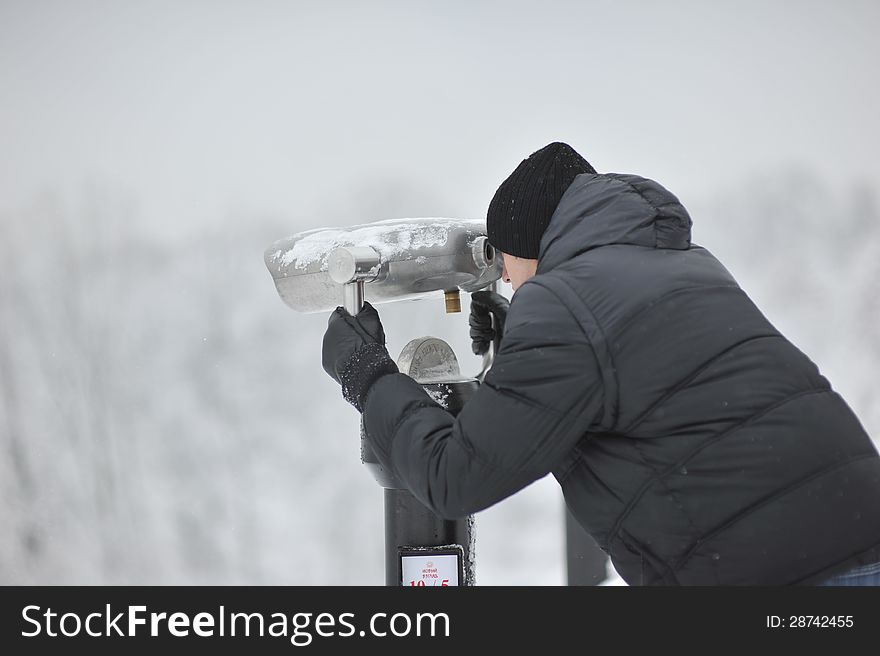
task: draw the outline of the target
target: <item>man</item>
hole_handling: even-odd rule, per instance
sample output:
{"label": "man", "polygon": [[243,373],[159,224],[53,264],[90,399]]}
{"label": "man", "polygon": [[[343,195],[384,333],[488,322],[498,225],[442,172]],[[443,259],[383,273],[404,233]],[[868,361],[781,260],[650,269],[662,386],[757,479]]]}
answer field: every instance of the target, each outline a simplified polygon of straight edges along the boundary
{"label": "man", "polygon": [[473,296],[471,323],[476,352],[484,351],[493,332],[487,326],[490,311],[505,326],[494,364],[478,391],[455,418],[430,399],[418,383],[398,372],[384,347],[384,333],[375,309],[368,305],[354,318],[339,307],[331,316],[324,340],[323,367],[343,385],[343,395],[363,413],[366,432],[380,460],[397,473],[418,499],[443,517],[460,517],[488,507],[550,472],[558,479],[571,512],[611,558],[618,573],[631,585],[791,585],[868,579],[880,559],[880,456],[854,414],[810,360],[769,323],[722,265],[708,251],[691,243],[691,218],[675,196],[655,182],[633,175],[599,174],[568,145],[554,142],[525,159],[495,193],[486,216],[489,241],[504,255],[504,278],[515,290],[508,312],[502,297],[484,291]]}

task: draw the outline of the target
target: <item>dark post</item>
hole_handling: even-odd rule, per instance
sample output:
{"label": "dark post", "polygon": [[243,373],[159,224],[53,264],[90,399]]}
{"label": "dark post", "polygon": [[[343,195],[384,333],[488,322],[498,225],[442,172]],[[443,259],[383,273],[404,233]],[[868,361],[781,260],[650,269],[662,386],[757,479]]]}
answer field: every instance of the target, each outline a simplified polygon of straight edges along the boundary
{"label": "dark post", "polygon": [[448,549],[450,553],[458,552],[460,547],[461,568],[459,585],[474,585],[474,565],[472,555],[473,527],[473,516],[456,520],[443,520],[428,509],[407,490],[395,489],[384,489],[385,511],[385,546],[386,586],[411,585],[408,581],[402,580],[401,563],[401,550],[416,553],[420,547],[430,551]]}
{"label": "dark post", "polygon": [[[370,469],[377,481],[384,487],[385,517],[385,582],[387,586],[418,585],[418,581],[403,581],[402,557],[422,557],[429,565],[445,556],[454,556],[458,564],[458,585],[475,585],[475,577],[473,516],[455,520],[447,520],[440,518],[416,499],[394,475],[379,463],[361,425],[362,462]],[[455,416],[480,385],[474,378],[456,381],[424,383],[423,387],[433,398],[442,399],[442,405]],[[427,584],[443,585],[443,579],[429,580]]]}
{"label": "dark post", "polygon": [[566,507],[566,554],[568,586],[580,586],[597,585],[607,578],[607,556],[599,547],[591,536],[582,528],[567,507]]}

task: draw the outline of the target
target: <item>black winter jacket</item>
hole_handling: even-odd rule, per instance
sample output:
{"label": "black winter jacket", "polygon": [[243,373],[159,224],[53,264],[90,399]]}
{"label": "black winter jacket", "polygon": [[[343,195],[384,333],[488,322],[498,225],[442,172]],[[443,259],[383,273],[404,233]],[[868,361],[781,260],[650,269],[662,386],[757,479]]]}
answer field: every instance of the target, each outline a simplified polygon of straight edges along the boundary
{"label": "black winter jacket", "polygon": [[880,561],[880,457],[853,412],[809,359],[770,324],[722,265],[706,250],[691,243],[691,219],[677,199],[657,183],[633,175],[583,174],[566,191],[542,239],[537,274],[514,293],[501,346],[485,382],[455,418],[404,374],[385,375],[368,391],[364,407],[365,430],[380,460],[395,471],[417,497],[441,516],[459,517],[484,509],[550,472],[557,478],[572,513],[610,556],[616,569],[629,584],[697,585],[782,584],[812,583],[862,563]]}

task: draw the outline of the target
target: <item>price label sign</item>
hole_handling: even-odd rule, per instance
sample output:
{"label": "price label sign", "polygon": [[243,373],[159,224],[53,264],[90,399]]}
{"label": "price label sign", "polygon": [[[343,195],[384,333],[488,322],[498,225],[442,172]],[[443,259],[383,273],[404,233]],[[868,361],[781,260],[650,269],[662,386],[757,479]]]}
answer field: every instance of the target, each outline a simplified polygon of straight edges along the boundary
{"label": "price label sign", "polygon": [[461,585],[463,553],[461,547],[454,546],[439,548],[403,548],[399,549],[400,559],[401,585],[405,587],[444,587]]}

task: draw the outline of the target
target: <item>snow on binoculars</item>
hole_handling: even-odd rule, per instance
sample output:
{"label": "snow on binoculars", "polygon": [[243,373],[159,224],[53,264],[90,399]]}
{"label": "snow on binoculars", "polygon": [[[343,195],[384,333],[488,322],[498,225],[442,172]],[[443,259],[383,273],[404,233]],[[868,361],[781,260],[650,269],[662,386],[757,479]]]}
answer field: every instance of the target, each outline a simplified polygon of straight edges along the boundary
{"label": "snow on binoculars", "polygon": [[349,227],[308,230],[276,242],[265,251],[265,262],[282,300],[292,309],[305,313],[328,311],[342,304],[351,312],[358,312],[364,299],[376,304],[399,300],[420,298],[439,291],[447,292],[447,311],[457,311],[458,290],[473,292],[487,287],[501,277],[502,259],[488,242],[483,221],[440,218],[414,218],[378,221]]}

